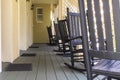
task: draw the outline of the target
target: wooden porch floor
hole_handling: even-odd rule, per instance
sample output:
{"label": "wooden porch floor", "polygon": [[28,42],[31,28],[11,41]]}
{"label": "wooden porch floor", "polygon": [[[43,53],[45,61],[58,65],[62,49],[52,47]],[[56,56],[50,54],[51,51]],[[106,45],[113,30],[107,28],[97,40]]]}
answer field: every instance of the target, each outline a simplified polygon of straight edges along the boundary
{"label": "wooden porch floor", "polygon": [[[17,59],[16,59],[14,63],[32,63],[32,71],[14,71],[8,72],[10,71],[3,71],[0,75],[0,80],[87,80],[86,77],[85,73],[81,73],[77,71],[69,69],[68,67],[64,65],[64,62],[68,62],[70,61],[68,57],[64,57],[56,55],[56,52],[53,52],[54,46],[50,46],[43,44],[39,45],[41,47],[39,48],[34,48],[28,49],[28,53],[32,52],[33,53],[37,53],[37,56],[33,57],[20,57]],[[97,78],[94,80],[102,80],[98,78]]]}

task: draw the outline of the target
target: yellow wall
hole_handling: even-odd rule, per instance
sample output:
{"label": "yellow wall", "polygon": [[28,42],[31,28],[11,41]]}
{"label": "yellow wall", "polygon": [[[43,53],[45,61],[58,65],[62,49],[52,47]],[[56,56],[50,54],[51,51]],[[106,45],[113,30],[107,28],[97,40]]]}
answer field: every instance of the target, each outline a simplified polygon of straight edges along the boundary
{"label": "yellow wall", "polygon": [[17,9],[18,11],[17,7],[17,3],[16,0],[2,0],[2,19],[1,17],[2,21],[2,61],[5,62],[13,62],[13,60],[17,58],[19,53],[18,48],[18,18]]}
{"label": "yellow wall", "polygon": [[[59,10],[58,5],[54,7],[53,16],[55,22],[57,23],[57,18],[59,17],[58,13],[59,15]],[[53,26],[54,26],[54,25],[53,24]]]}
{"label": "yellow wall", "polygon": [[50,4],[57,4],[58,2],[58,0],[32,0],[34,4],[35,3],[39,3]]}
{"label": "yellow wall", "polygon": [[63,0],[59,0],[58,9],[58,16],[60,17],[58,17],[61,21],[62,17],[62,7],[63,3],[62,5]]}
{"label": "yellow wall", "polygon": [[[48,43],[49,42],[48,35],[46,27],[50,25],[50,4],[35,4],[34,7],[34,11],[33,15],[34,13],[33,18],[34,16],[33,21],[33,42],[36,43]],[[38,7],[42,7],[43,9],[43,22],[41,23],[37,23],[36,20],[36,8]]]}

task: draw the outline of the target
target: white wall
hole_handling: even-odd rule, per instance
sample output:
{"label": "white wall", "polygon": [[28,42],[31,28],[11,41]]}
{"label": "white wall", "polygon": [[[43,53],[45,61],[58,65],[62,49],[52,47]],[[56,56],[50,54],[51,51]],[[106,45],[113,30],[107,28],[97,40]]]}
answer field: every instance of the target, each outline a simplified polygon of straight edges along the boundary
{"label": "white wall", "polygon": [[12,62],[12,56],[13,52],[12,47],[13,49],[12,44],[13,44],[12,39],[13,38],[12,33],[13,28],[12,25],[12,1],[10,0],[2,0],[2,18],[1,16],[2,22],[2,61],[5,62]]}
{"label": "white wall", "polygon": [[2,22],[2,61],[5,62],[12,62],[17,58],[19,53],[18,42],[18,2],[17,4],[16,0],[2,0],[2,18],[1,16]]}
{"label": "white wall", "polygon": [[20,34],[19,32],[20,36],[20,42],[19,40],[20,44],[20,50],[27,50],[29,46],[33,43],[32,38],[32,28],[33,24],[32,19],[32,11],[30,9],[31,6],[31,2],[27,1],[26,3],[26,0],[19,0],[19,15],[20,23],[19,21]]}
{"label": "white wall", "polygon": [[[1,16],[2,14],[1,20],[2,18],[2,31],[1,29],[2,35],[2,61],[5,62],[12,62],[19,56],[19,52],[20,48],[22,50],[26,50],[32,43],[32,26],[30,22],[32,22],[31,19],[32,19],[31,14],[32,13],[29,13],[31,11],[30,8],[30,1],[28,5],[29,5],[27,9],[26,4],[27,6],[26,1],[27,0],[2,0],[2,4],[1,5],[2,9],[2,13]],[[19,3],[19,7],[18,5]],[[28,9],[28,12],[27,11]]]}
{"label": "white wall", "polygon": [[[2,52],[1,54],[2,50],[1,52],[1,17],[0,19],[0,73],[2,70],[2,66],[1,62],[2,64],[1,56]],[[1,0],[0,1],[0,18],[1,16]]]}
{"label": "white wall", "polygon": [[31,45],[33,42],[33,20],[32,16],[33,16],[32,12],[33,12],[31,9],[32,2],[28,1],[27,0],[26,7],[27,16],[26,14],[26,20],[27,24],[26,22],[27,30],[27,46],[31,46]]}
{"label": "white wall", "polygon": [[27,39],[26,34],[26,0],[19,0],[19,9],[20,7],[19,12],[20,12],[19,15],[20,23],[19,21],[20,33],[20,49],[22,50],[26,50],[27,49],[26,40]]}
{"label": "white wall", "polygon": [[18,42],[19,44],[18,39],[18,0],[16,3],[16,0],[12,0],[12,25],[13,29],[12,32],[13,40],[12,38],[13,46],[12,44],[13,48],[13,52],[14,51],[12,55],[12,59],[14,60],[15,59],[19,56],[19,46]]}

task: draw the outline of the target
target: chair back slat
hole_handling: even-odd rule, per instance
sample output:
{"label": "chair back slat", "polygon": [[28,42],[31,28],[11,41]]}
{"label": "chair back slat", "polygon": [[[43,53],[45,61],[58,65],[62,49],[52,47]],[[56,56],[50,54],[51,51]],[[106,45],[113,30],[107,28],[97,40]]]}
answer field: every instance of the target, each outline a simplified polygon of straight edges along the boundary
{"label": "chair back slat", "polygon": [[[73,27],[69,27],[69,30],[72,30],[68,32],[70,32],[70,37],[73,37],[74,33],[74,28]],[[73,18],[75,17],[71,16],[70,19],[71,26],[74,26],[73,22],[74,24]],[[72,34],[72,35],[71,36],[71,34]]]}
{"label": "chair back slat", "polygon": [[60,20],[59,19],[58,24],[59,29],[62,42],[66,42],[68,39],[68,31],[67,24],[66,20]]}
{"label": "chair back slat", "polygon": [[[112,31],[111,21],[110,12],[110,7],[109,2],[108,0],[104,0],[100,2],[99,0],[91,0],[87,3],[89,3],[88,6],[88,23],[90,35],[91,47],[94,49],[96,49],[96,45],[99,49],[100,50],[104,50],[106,49],[110,51],[113,51],[113,46]],[[103,3],[102,7],[103,6],[102,8],[101,6],[102,2]],[[101,11],[102,9],[103,11],[103,12]]]}
{"label": "chair back slat", "polygon": [[95,29],[94,25],[95,27],[94,22],[94,17],[93,19],[94,15],[93,17],[92,3],[91,2],[93,1],[89,0],[88,5],[89,10],[87,12],[87,16],[89,28],[89,30],[91,33],[92,34],[88,36],[90,36],[90,42],[91,40],[90,44],[91,42],[91,47],[96,50],[97,50],[96,39],[95,33]]}
{"label": "chair back slat", "polygon": [[107,50],[112,51],[113,51],[113,44],[112,31],[111,19],[110,15],[111,17],[110,12],[110,7],[109,0],[103,0],[102,4],[103,2],[103,8],[104,14],[103,12],[104,19],[104,23],[103,23],[105,28],[106,40],[105,38],[106,41],[107,46],[106,44],[106,46]]}
{"label": "chair back slat", "polygon": [[[97,50],[115,51],[115,47],[117,52],[119,52],[120,50],[120,33],[119,35],[120,27],[120,1],[118,0],[110,0],[112,1],[108,0],[87,0],[88,6],[88,25],[89,31],[88,31],[90,36],[87,36],[91,38],[90,39],[91,45],[93,50],[96,50],[94,46],[98,44],[100,46],[96,46],[100,49]],[[93,42],[94,40],[94,44]],[[99,41],[96,41],[97,40]]]}
{"label": "chair back slat", "polygon": [[68,23],[69,25],[68,26],[70,38],[74,38],[82,35],[81,32],[80,25],[81,27],[80,20],[80,14],[79,13],[75,13],[69,12],[69,9],[67,9],[67,13],[68,17],[69,21],[68,19],[69,22]]}
{"label": "chair back slat", "polygon": [[58,29],[58,24],[54,22],[54,26],[56,35],[57,40],[60,40],[61,39],[60,34],[59,27]]}
{"label": "chair back slat", "polygon": [[73,13],[68,10],[70,9],[67,9],[67,13],[68,17],[67,16],[68,22],[69,36],[70,39],[77,38],[75,39],[70,41],[70,42],[72,46],[75,45],[73,46],[78,45],[82,44],[82,40],[81,40],[80,36],[82,36],[81,31],[80,16],[80,13]]}
{"label": "chair back slat", "polygon": [[116,47],[116,51],[120,51],[120,32],[119,34],[120,30],[120,1],[118,0],[112,0],[113,14],[114,25],[115,33],[115,37]]}
{"label": "chair back slat", "polygon": [[96,27],[97,31],[98,41],[99,42],[98,47],[99,45],[99,50],[104,50],[105,48],[104,43],[103,30],[101,18],[100,5],[100,4],[99,0],[94,0],[94,5],[95,13],[96,21],[96,25],[97,29]]}
{"label": "chair back slat", "polygon": [[47,30],[48,32],[49,38],[52,38],[52,30],[50,25],[48,28],[47,26]]}

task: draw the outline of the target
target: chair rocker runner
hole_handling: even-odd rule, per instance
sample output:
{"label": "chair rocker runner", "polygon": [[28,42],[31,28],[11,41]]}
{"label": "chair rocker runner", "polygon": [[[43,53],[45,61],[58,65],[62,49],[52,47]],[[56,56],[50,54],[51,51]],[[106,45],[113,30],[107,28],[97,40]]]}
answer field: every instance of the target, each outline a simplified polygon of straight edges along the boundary
{"label": "chair rocker runner", "polygon": [[[87,80],[94,80],[94,78],[93,74],[99,75],[103,75],[106,76],[107,80],[110,80],[115,79],[120,80],[120,39],[119,41],[120,37],[119,33],[120,27],[120,15],[119,17],[120,11],[120,1],[118,0],[111,0],[112,1],[111,6],[109,0],[87,0],[88,14],[88,26],[85,24],[87,23],[86,20],[85,10],[84,1],[86,0],[78,0],[79,2],[79,6],[81,14],[80,13],[81,17],[82,35],[83,35],[83,49],[85,57],[85,61],[87,73]],[[92,66],[91,62],[93,57],[101,59],[97,63]],[[101,8],[100,4],[102,3],[103,14],[101,14]],[[113,34],[115,35],[115,38],[113,40]],[[89,45],[88,43],[90,40],[91,44]],[[114,46],[114,43],[112,42],[116,42],[116,45]],[[115,46],[117,52],[114,51],[115,47],[114,49]],[[104,20],[102,22],[101,16]],[[96,20],[96,24],[95,25],[95,21],[94,23],[95,19]],[[114,28],[114,32],[113,33],[113,28]],[[111,18],[111,14],[113,14],[112,16]],[[106,42],[104,41],[105,39],[106,41]],[[115,24],[110,24],[113,23]],[[114,19],[111,19],[112,18]]]}

